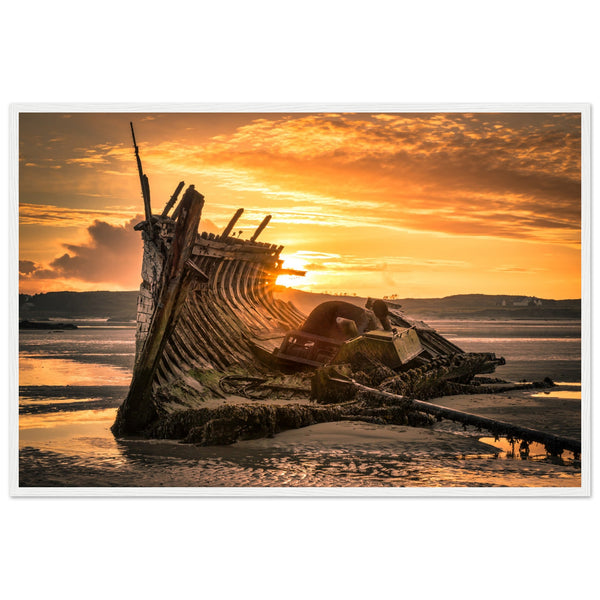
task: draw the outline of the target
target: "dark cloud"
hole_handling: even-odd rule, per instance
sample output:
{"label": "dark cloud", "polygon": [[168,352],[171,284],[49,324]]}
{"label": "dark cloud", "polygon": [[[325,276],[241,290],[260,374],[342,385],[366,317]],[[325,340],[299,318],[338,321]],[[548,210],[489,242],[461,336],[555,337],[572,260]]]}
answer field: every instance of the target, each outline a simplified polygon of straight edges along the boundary
{"label": "dark cloud", "polygon": [[102,221],[96,221],[87,229],[91,239],[89,244],[81,245],[66,244],[65,247],[69,252],[51,262],[50,266],[63,277],[79,279],[90,282],[108,282],[132,287],[139,283],[140,271],[141,238],[138,232],[133,230],[133,225],[140,220],[136,217],[124,226],[114,226]]}
{"label": "dark cloud", "polygon": [[[101,220],[95,220],[87,229],[90,238],[87,243],[62,245],[68,251],[57,257],[44,267],[30,260],[19,260],[20,280],[70,279],[93,283],[112,284],[127,288],[134,289],[139,285],[141,266],[141,235],[132,228],[144,218],[140,214],[123,225],[114,225]],[[219,234],[219,229],[211,220],[201,219],[200,230]]]}
{"label": "dark cloud", "polygon": [[25,275],[30,275],[40,267],[35,262],[28,260],[19,260],[19,273]]}
{"label": "dark cloud", "polygon": [[59,272],[49,269],[38,269],[32,274],[31,278],[38,279],[57,279],[61,277],[61,275]]}
{"label": "dark cloud", "polygon": [[[37,279],[55,279],[60,278],[119,285],[123,287],[136,288],[140,279],[141,238],[138,232],[133,230],[133,225],[141,220],[138,215],[123,226],[116,226],[96,219],[87,229],[90,239],[86,244],[63,244],[68,252],[54,259],[47,268],[40,268],[30,271],[31,277]],[[31,261],[24,261],[26,269]]]}

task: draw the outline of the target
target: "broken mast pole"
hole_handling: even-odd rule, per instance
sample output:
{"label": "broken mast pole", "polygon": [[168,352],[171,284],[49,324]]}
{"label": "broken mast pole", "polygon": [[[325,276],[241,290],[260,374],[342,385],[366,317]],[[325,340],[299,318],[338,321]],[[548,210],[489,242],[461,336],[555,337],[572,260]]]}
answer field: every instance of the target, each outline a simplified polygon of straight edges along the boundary
{"label": "broken mast pole", "polygon": [[144,203],[146,223],[151,226],[152,213],[151,209],[149,185],[147,176],[143,172],[142,164],[139,153],[139,149],[137,145],[132,121],[130,123],[132,136],[140,181]]}

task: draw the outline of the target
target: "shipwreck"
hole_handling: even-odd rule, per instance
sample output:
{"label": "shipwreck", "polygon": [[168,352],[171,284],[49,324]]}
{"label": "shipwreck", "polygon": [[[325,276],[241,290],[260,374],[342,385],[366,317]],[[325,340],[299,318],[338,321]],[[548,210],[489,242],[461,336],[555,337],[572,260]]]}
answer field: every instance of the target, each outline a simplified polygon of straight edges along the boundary
{"label": "shipwreck", "polygon": [[238,209],[220,235],[198,231],[205,198],[194,186],[180,182],[160,215],[152,213],[148,177],[144,174],[132,124],[131,128],[146,217],[136,227],[143,239],[142,281],[138,295],[135,363],[129,392],[119,409],[112,430],[115,435],[178,440],[202,445],[227,444],[243,439],[270,436],[284,430],[328,421],[359,420],[375,423],[429,426],[437,419],[446,418],[516,439],[540,442],[555,453],[564,449],[580,452],[579,441],[448,409],[428,402],[433,398],[456,393],[482,393],[519,386],[548,385],[552,383],[512,384],[485,376],[505,361],[491,353],[467,353],[421,321],[412,320],[394,302],[370,299],[366,307],[335,300],[316,307],[310,315],[303,314],[291,303],[276,297],[276,278],[283,274],[305,274],[284,268],[279,245],[258,241],[272,217],[268,214],[247,240],[232,233],[244,210]]}

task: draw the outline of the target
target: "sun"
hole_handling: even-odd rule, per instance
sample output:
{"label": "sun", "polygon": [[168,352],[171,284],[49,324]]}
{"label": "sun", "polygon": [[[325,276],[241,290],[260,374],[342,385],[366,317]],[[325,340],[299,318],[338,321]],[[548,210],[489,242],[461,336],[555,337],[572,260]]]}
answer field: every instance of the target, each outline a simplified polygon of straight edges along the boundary
{"label": "sun", "polygon": [[[301,271],[305,271],[307,262],[306,260],[296,255],[281,255],[280,258],[284,261],[282,268],[287,269],[292,269]],[[308,283],[305,277],[301,276],[282,274],[277,277],[276,281],[276,285],[280,285],[286,287],[291,287],[304,286]]]}

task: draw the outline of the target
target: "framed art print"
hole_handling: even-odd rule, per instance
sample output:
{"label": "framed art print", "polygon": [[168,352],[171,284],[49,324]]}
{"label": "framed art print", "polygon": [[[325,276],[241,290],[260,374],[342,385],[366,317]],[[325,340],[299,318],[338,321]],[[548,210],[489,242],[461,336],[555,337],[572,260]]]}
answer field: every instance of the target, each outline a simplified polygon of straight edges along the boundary
{"label": "framed art print", "polygon": [[12,105],[12,295],[11,486],[12,495],[377,495],[584,496],[590,494],[589,253],[590,185],[590,105],[46,105]]}

